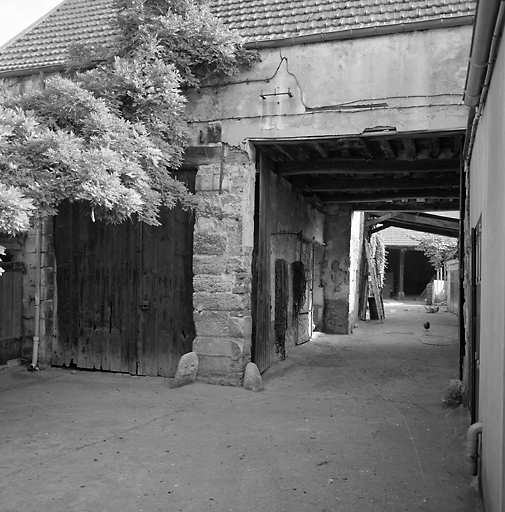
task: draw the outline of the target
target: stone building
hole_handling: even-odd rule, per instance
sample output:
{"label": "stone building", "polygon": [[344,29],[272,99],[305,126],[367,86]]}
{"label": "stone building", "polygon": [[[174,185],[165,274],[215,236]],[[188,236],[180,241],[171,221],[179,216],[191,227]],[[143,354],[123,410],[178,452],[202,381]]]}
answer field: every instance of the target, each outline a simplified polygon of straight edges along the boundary
{"label": "stone building", "polygon": [[[351,334],[358,312],[358,297],[365,212],[459,210],[459,159],[469,110],[461,103],[475,3],[459,0],[429,1],[421,8],[417,2],[368,0],[353,8],[346,1],[211,1],[213,12],[232,29],[238,29],[248,47],[258,49],[262,59],[249,70],[218,85],[188,92],[190,143],[182,170],[193,173],[195,193],[208,198],[210,207],[193,218],[191,262],[194,336],[185,331],[177,351],[196,350],[200,362],[199,378],[211,382],[240,385],[245,364],[252,360],[263,371],[297,344],[308,340],[314,328],[330,333]],[[0,49],[0,78],[14,91],[39,86],[45,75],[63,70],[67,46],[78,39],[106,43],[114,34],[107,25],[112,13],[109,0],[66,0],[31,29]],[[54,221],[44,224],[42,251],[42,288],[40,314],[40,360],[48,363],[73,364],[114,369],[109,360],[121,360],[122,328],[105,335],[102,327],[85,336],[61,321],[62,303],[60,274],[66,262],[54,258]],[[149,332],[125,356],[132,373],[160,374],[159,367],[149,360]],[[33,286],[35,274],[29,261],[24,294],[24,338],[29,340],[34,332]],[[146,295],[125,308],[145,326],[144,314],[158,315],[151,306],[154,299]],[[99,319],[109,319],[116,291],[110,290],[114,297],[87,307]],[[70,317],[83,322],[85,307],[78,300]],[[110,277],[113,270],[100,268],[97,275]],[[154,339],[155,352],[165,350],[161,341]],[[73,254],[84,260],[77,244]]]}

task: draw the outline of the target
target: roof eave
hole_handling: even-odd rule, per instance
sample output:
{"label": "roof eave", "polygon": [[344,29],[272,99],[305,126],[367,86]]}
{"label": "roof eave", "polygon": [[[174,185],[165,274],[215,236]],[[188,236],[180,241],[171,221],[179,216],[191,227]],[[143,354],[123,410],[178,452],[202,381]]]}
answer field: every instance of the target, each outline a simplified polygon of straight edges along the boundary
{"label": "roof eave", "polygon": [[474,20],[474,15],[449,17],[433,20],[411,22],[392,25],[386,25],[353,29],[303,36],[255,41],[246,41],[245,47],[251,49],[257,49],[327,42],[338,40],[352,39],[400,33],[456,27],[461,26],[472,25]]}
{"label": "roof eave", "polygon": [[60,73],[66,69],[66,66],[60,64],[60,65],[45,66],[39,67],[20,69],[10,70],[4,71],[0,71],[0,78],[11,78],[27,76],[34,75],[45,74]]}

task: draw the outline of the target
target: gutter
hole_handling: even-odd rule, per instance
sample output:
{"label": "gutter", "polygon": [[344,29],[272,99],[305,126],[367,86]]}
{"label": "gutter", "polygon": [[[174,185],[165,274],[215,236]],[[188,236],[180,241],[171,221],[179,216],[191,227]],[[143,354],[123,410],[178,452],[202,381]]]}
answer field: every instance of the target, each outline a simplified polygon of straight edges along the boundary
{"label": "gutter", "polygon": [[248,49],[256,49],[271,48],[300,45],[305,44],[331,42],[329,41],[352,39],[417,31],[447,28],[470,25],[474,22],[475,15],[469,15],[423,21],[403,23],[392,25],[384,25],[337,31],[312,35],[283,38],[272,40],[248,41],[244,46]]}
{"label": "gutter", "polygon": [[465,162],[469,165],[479,122],[485,103],[495,65],[496,55],[499,49],[499,44],[505,17],[505,0],[479,0],[470,53],[470,61],[464,93],[464,103],[471,107],[467,132],[463,153]]}
{"label": "gutter", "polygon": [[0,71],[0,78],[6,78],[26,76],[40,74],[44,74],[61,73],[66,70],[66,66],[62,64],[54,64],[56,65],[44,66],[40,66],[32,68],[19,69],[3,71]]}
{"label": "gutter", "polygon": [[35,241],[35,254],[36,258],[35,267],[35,292],[34,303],[35,309],[34,330],[32,354],[32,362],[29,366],[30,371],[39,370],[38,365],[38,359],[40,336],[40,320],[41,314],[40,310],[41,296],[41,268],[42,246],[42,221],[39,219],[36,226]]}
{"label": "gutter", "polygon": [[482,434],[483,428],[482,422],[472,424],[468,429],[467,434],[467,443],[466,452],[469,470],[472,476],[476,476],[478,473],[479,445],[479,438]]}
{"label": "gutter", "polygon": [[485,78],[489,71],[493,66],[493,56],[491,50],[493,41],[496,41],[498,25],[497,21],[499,10],[502,10],[503,2],[499,0],[479,0],[476,14],[469,61],[469,65],[464,93],[464,101],[467,106],[474,107],[479,103]]}

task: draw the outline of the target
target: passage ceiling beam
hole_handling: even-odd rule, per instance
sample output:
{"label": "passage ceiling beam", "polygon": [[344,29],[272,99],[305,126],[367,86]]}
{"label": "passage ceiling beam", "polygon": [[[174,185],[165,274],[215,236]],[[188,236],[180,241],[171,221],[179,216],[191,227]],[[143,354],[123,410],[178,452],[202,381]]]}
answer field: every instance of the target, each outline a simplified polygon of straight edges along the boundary
{"label": "passage ceiling beam", "polygon": [[460,167],[459,160],[455,159],[445,160],[447,159],[419,160],[408,161],[406,160],[376,160],[354,159],[321,159],[301,162],[277,162],[277,172],[283,176],[289,176],[319,174],[380,174],[410,172],[427,173],[435,171],[440,172],[448,171],[452,172],[459,171]]}
{"label": "passage ceiling beam", "polygon": [[[356,211],[392,211],[407,212],[418,211],[423,212],[428,210],[431,211],[459,211],[459,199],[441,199],[443,200],[438,200],[419,202],[414,200],[412,201],[400,202],[396,203],[391,201],[375,202],[376,203],[366,202],[361,202],[351,203],[352,209]],[[335,205],[341,203],[329,201],[325,203],[329,206]]]}
{"label": "passage ceiling beam", "polygon": [[459,198],[459,189],[429,189],[422,189],[410,191],[390,191],[384,190],[368,193],[369,192],[353,193],[320,193],[319,196],[324,203],[331,202],[351,203],[362,202],[380,202],[386,200],[395,201],[399,201],[403,199],[413,199],[418,200],[451,198],[452,199]]}
{"label": "passage ceiling beam", "polygon": [[457,173],[445,174],[441,177],[419,178],[406,177],[398,178],[383,178],[376,180],[369,178],[346,178],[332,179],[328,177],[319,179],[309,179],[299,176],[294,177],[292,183],[295,188],[299,188],[307,191],[318,192],[359,191],[400,190],[418,190],[438,187],[459,189],[460,183],[460,179]]}

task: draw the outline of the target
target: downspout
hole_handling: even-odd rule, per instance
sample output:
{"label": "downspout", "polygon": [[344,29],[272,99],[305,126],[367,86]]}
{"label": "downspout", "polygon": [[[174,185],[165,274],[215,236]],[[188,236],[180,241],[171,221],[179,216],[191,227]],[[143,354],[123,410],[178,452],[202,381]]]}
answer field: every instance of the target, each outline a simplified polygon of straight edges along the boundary
{"label": "downspout", "polygon": [[471,425],[467,432],[467,453],[468,461],[470,472],[472,476],[476,476],[478,473],[478,464],[479,452],[478,447],[479,435],[481,435],[483,426],[482,422],[478,422]]}
{"label": "downspout", "polygon": [[473,107],[479,103],[482,91],[482,87],[490,62],[490,55],[491,45],[495,32],[489,29],[495,25],[501,2],[501,0],[479,0],[477,10],[471,46],[470,60],[464,94],[464,101],[466,105]]}
{"label": "downspout", "polygon": [[38,355],[40,336],[40,302],[41,280],[41,245],[42,237],[41,220],[39,219],[36,226],[35,241],[35,253],[36,257],[35,266],[35,295],[34,302],[35,300],[34,329],[32,357],[32,362],[29,366],[29,369],[33,371],[38,370]]}

